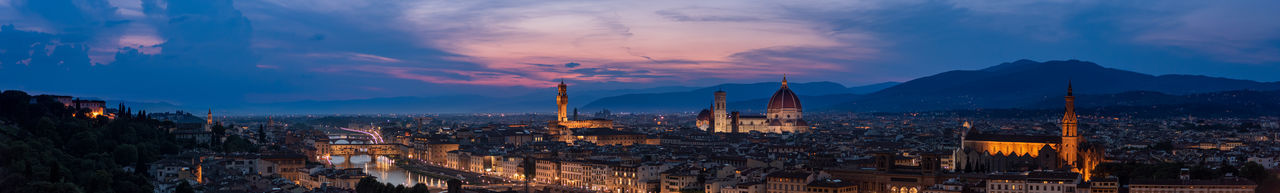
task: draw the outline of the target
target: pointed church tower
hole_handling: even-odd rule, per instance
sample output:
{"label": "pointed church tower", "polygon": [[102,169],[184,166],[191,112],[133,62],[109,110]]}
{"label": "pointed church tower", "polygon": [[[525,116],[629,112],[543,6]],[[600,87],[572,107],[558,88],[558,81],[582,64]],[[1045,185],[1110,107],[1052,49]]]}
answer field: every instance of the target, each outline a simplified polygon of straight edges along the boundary
{"label": "pointed church tower", "polygon": [[211,131],[211,129],[213,125],[213,117],[211,109],[211,107],[208,111],[206,123],[205,127],[205,131]]}
{"label": "pointed church tower", "polygon": [[1077,130],[1078,119],[1076,114],[1074,111],[1074,96],[1073,96],[1071,83],[1069,81],[1068,85],[1067,94],[1065,97],[1065,112],[1061,120],[1062,134],[1062,141],[1060,153],[1060,157],[1064,160],[1064,164],[1071,165],[1073,170],[1079,170],[1073,166],[1078,166],[1077,162],[1079,149],[1080,139]]}

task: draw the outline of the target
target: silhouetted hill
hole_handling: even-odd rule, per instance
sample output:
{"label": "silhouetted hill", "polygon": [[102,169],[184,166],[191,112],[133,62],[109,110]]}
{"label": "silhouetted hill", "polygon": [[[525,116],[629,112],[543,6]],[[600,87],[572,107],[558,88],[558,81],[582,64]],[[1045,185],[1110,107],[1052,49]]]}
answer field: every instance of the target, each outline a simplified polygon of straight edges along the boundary
{"label": "silhouetted hill", "polygon": [[887,88],[895,86],[901,84],[901,82],[882,82],[884,83],[879,83],[867,85],[850,87],[849,91],[854,94],[865,94],[877,92]]}
{"label": "silhouetted hill", "polygon": [[[602,109],[609,109],[615,112],[688,112],[695,111],[709,107],[714,99],[713,93],[718,90],[723,90],[727,92],[727,104],[731,110],[736,110],[740,107],[749,108],[756,106],[763,108],[768,102],[761,102],[757,105],[739,102],[756,100],[765,101],[780,88],[780,82],[766,82],[764,83],[740,84],[725,84],[698,89],[690,91],[658,93],[630,94],[602,98],[583,106],[581,110],[594,111]],[[789,83],[789,87],[796,93],[800,95],[803,105],[811,105],[806,96],[816,96],[846,94],[851,94],[849,89],[840,84],[832,82],[812,82],[808,83]],[[815,98],[815,102],[821,101]]]}
{"label": "silhouetted hill", "polygon": [[[1139,116],[1143,117],[1182,116],[1188,115],[1197,116],[1271,116],[1280,115],[1280,97],[1280,90],[1266,91],[1236,90],[1238,91],[1231,91],[1177,95],[1173,95],[1149,91],[1137,91],[1109,94],[1077,96],[1076,107],[1083,109],[1090,109],[1115,116]],[[1031,109],[1063,109],[1062,99],[1054,100],[1046,99],[1026,108]]]}
{"label": "silhouetted hill", "polygon": [[1095,63],[1075,60],[1038,62],[1027,60],[1020,60],[979,70],[960,70],[946,72],[909,81],[859,98],[851,102],[838,105],[826,110],[876,112],[953,110],[995,108],[1021,108],[1035,105],[1045,99],[1060,99],[1065,93],[1068,79],[1074,84],[1077,95],[1118,93],[1132,91],[1151,91],[1173,94],[1183,94],[1228,91],[1233,90],[1273,90],[1280,89],[1280,83],[1267,83],[1252,81],[1192,75],[1167,75],[1157,76],[1103,67]]}
{"label": "silhouetted hill", "polygon": [[[1111,94],[1091,95],[1077,95],[1076,110],[1078,114],[1090,116],[1140,118],[1197,117],[1241,117],[1280,116],[1280,95],[1280,90],[1272,91],[1250,91],[1243,90],[1181,95],[1172,95],[1150,91],[1137,91]],[[933,112],[939,115],[949,115],[977,117],[1026,118],[1061,116],[1063,109],[1063,102],[1061,98],[1043,100],[1032,106],[1013,109],[992,109],[958,110],[939,112]]]}
{"label": "silhouetted hill", "polygon": [[[811,96],[801,95],[799,96],[803,107],[826,107],[851,101],[863,95],[853,94],[833,94],[831,95]],[[726,104],[730,111],[738,111],[747,115],[758,114],[762,114],[766,111],[769,98],[761,98],[743,101],[729,102]],[[709,107],[701,107],[705,109]]]}

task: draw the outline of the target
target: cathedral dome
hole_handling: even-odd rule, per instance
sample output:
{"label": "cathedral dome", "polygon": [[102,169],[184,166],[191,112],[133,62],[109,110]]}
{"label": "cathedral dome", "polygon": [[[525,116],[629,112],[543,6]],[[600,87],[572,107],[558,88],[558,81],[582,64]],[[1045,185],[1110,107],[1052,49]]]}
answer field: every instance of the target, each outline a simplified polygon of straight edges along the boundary
{"label": "cathedral dome", "polygon": [[780,89],[774,93],[769,102],[767,108],[769,110],[778,110],[786,108],[795,108],[798,112],[802,108],[799,100],[797,95],[792,91],[788,88],[787,83],[784,76],[782,83],[782,85]]}
{"label": "cathedral dome", "polygon": [[697,121],[708,121],[712,119],[711,111],[707,109],[702,109],[697,116]]}

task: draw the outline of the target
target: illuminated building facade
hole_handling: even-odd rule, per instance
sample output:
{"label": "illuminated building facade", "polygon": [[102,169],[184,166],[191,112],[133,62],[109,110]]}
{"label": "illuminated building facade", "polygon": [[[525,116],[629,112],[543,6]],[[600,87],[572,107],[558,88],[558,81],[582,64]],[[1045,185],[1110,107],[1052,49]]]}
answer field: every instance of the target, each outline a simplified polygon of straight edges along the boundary
{"label": "illuminated building facade", "polygon": [[1036,171],[1038,172],[1014,173],[1006,173],[990,175],[986,182],[987,193],[1048,193],[1079,192],[1075,189],[1085,182],[1080,179],[1080,174],[1071,172],[1048,172]]}
{"label": "illuminated building facade", "polygon": [[599,119],[585,120],[569,120],[567,108],[568,103],[567,86],[562,80],[558,87],[558,94],[556,98],[558,109],[556,120],[548,122],[548,133],[554,141],[560,141],[570,143],[575,142],[574,129],[591,128],[613,128],[613,122],[610,120]]}
{"label": "illuminated building facade", "polygon": [[73,100],[73,104],[75,108],[79,109],[83,109],[87,110],[86,114],[90,117],[96,117],[106,115],[104,114],[105,106],[105,101],[99,100],[82,100],[76,99],[78,100]]}
{"label": "illuminated building facade", "polygon": [[1064,170],[1079,173],[1085,181],[1093,177],[1092,171],[1103,159],[1102,148],[1092,144],[1086,143],[1077,130],[1078,120],[1074,110],[1074,97],[1069,83],[1065,100],[1065,112],[1061,120],[1061,136],[1040,136],[989,134],[980,133],[975,129],[970,129],[961,136],[961,147],[954,152],[954,168],[960,171],[979,172],[1026,170]]}
{"label": "illuminated building facade", "polygon": [[71,108],[75,110],[85,110],[84,114],[92,118],[97,118],[95,117],[106,115],[112,118],[114,117],[105,113],[106,102],[102,100],[87,100],[77,99],[71,96],[55,95],[39,95],[32,98],[30,103],[35,105],[37,98],[47,98],[60,103],[64,105],[64,107]]}
{"label": "illuminated building facade", "polygon": [[1229,179],[1207,180],[1174,179],[1166,180],[1140,179],[1133,180],[1129,185],[1129,192],[1132,193],[1253,193],[1259,184],[1244,179],[1228,178]]}
{"label": "illuminated building facade", "polygon": [[763,133],[804,132],[809,131],[809,126],[803,118],[802,106],[798,97],[789,87],[785,75],[781,82],[781,87],[772,95],[767,106],[765,116],[755,116],[737,115],[737,112],[728,112],[725,101],[727,93],[723,91],[717,91],[711,108],[700,113],[696,122],[697,126],[705,131],[728,133],[745,133],[754,131]]}
{"label": "illuminated building facade", "polygon": [[933,153],[920,153],[918,158],[905,159],[897,153],[887,152],[877,152],[872,155],[873,164],[859,167],[829,168],[822,171],[829,174],[832,178],[844,180],[854,184],[860,193],[919,193],[934,185],[942,183],[956,176],[942,171],[940,162],[941,154]]}

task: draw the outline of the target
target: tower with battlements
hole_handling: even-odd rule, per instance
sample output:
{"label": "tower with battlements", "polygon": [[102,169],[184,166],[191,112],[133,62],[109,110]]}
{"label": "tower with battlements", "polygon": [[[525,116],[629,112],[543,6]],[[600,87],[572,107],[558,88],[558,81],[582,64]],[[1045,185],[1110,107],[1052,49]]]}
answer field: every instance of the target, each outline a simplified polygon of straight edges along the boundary
{"label": "tower with battlements", "polygon": [[557,120],[562,122],[564,121],[568,121],[567,112],[568,99],[567,92],[567,86],[562,80],[558,86],[558,94],[556,99],[558,107]]}

